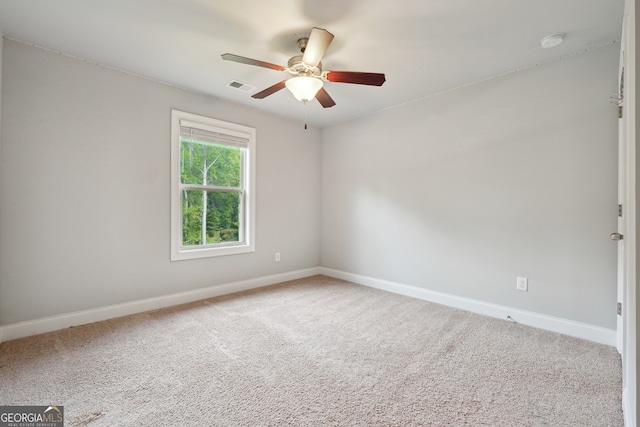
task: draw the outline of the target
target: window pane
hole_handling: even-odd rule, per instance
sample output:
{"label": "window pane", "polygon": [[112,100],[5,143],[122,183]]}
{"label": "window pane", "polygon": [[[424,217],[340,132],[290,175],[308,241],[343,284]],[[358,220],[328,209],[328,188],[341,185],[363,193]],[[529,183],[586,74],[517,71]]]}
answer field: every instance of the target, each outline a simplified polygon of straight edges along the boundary
{"label": "window pane", "polygon": [[186,138],[181,138],[180,145],[180,160],[181,182],[185,184],[210,185],[236,187],[240,187],[242,172],[241,166],[242,154],[242,148],[209,143]]}
{"label": "window pane", "polygon": [[190,246],[228,242],[239,242],[239,231],[241,194],[233,192],[219,192],[207,191],[185,190],[182,196],[182,240],[183,246]]}

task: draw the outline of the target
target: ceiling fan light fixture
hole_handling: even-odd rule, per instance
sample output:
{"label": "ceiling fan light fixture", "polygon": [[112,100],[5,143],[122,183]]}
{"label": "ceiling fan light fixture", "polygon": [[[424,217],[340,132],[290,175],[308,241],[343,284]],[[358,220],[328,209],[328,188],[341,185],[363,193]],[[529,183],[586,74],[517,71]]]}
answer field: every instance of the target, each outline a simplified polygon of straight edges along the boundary
{"label": "ceiling fan light fixture", "polygon": [[285,84],[297,100],[304,102],[306,102],[314,98],[319,90],[323,87],[323,81],[317,78],[306,76],[297,76],[286,80]]}

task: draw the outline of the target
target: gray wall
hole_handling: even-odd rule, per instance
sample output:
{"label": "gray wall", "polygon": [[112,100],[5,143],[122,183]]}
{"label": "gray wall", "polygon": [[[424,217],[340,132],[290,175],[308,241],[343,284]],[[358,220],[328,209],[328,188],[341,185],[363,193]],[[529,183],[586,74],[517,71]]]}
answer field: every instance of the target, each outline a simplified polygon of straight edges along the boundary
{"label": "gray wall", "polygon": [[[610,92],[615,92],[619,45],[611,45],[578,56],[521,71],[425,99],[323,130],[322,157],[322,263],[325,267],[615,329],[616,279],[616,246],[607,237],[616,227],[617,109],[609,103]],[[516,276],[529,277],[529,293],[515,290]]]}
{"label": "gray wall", "polygon": [[[1,172],[0,215],[0,325],[199,288],[319,266],[320,130],[304,130],[301,124],[254,110],[7,40],[4,45],[2,113],[3,121],[0,156],[4,161]],[[170,263],[170,110],[175,108],[257,128],[257,220],[256,253]],[[274,252],[282,253],[282,262],[274,263]]]}

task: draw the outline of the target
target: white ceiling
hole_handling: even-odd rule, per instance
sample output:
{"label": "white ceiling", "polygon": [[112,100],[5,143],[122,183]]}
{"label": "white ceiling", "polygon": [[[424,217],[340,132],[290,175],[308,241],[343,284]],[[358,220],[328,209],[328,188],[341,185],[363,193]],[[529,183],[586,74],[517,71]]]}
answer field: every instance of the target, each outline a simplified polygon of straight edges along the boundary
{"label": "white ceiling", "polygon": [[[270,0],[0,0],[0,29],[5,37],[29,43],[93,62],[303,121],[305,108],[285,89],[260,101],[249,96],[288,77],[283,72],[221,60],[220,55],[226,52],[286,66],[289,57],[300,54],[295,41],[315,26],[329,30],[336,36],[323,59],[324,70],[384,72],[388,81],[381,87],[326,82],[325,87],[337,105],[324,110],[315,99],[306,106],[308,124],[321,127],[349,120],[391,107],[488,78],[620,41],[624,0]],[[540,38],[555,32],[567,33],[564,43],[552,49],[541,49]],[[247,93],[226,86],[232,79],[256,87],[255,92]]]}

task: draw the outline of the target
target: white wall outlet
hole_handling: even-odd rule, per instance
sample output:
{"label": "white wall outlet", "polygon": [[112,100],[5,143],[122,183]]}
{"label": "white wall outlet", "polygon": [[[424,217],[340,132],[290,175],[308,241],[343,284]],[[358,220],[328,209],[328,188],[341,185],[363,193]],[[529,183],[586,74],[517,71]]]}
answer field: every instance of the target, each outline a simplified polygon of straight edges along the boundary
{"label": "white wall outlet", "polygon": [[516,289],[522,291],[528,291],[528,279],[525,277],[517,277]]}
{"label": "white wall outlet", "polygon": [[276,262],[280,262],[281,259],[280,252],[276,252],[275,255],[275,260]]}

